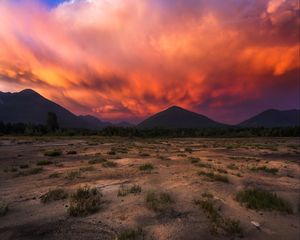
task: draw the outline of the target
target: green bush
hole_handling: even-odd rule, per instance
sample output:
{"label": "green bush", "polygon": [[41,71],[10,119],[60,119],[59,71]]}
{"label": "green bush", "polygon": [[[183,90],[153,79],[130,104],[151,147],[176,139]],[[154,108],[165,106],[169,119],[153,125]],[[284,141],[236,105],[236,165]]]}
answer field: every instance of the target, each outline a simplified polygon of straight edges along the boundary
{"label": "green bush", "polygon": [[97,158],[92,159],[87,162],[92,165],[95,164],[103,163],[107,161],[107,160],[101,157],[97,157]]}
{"label": "green bush", "polygon": [[204,172],[202,171],[197,174],[202,175],[203,175],[215,181],[221,181],[219,182],[229,183],[229,180],[227,176],[225,175],[216,174],[212,172]]}
{"label": "green bush", "polygon": [[95,188],[90,188],[86,186],[87,187],[79,188],[77,189],[76,193],[72,194],[70,200],[70,204],[68,210],[70,216],[77,217],[81,217],[89,215],[95,213],[99,211],[103,202],[102,201],[102,194]]}
{"label": "green bush", "polygon": [[275,210],[281,212],[285,212],[291,214],[293,211],[291,206],[290,203],[283,199],[279,197],[274,193],[272,193],[268,191],[260,189],[249,189],[241,191],[236,195],[236,200],[247,207],[248,208],[258,210],[266,210],[270,211]]}

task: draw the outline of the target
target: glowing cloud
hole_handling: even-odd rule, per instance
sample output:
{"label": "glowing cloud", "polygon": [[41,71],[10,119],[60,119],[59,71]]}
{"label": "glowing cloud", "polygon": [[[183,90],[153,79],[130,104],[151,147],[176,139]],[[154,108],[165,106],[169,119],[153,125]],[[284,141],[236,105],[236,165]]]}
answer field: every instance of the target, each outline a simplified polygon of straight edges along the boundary
{"label": "glowing cloud", "polygon": [[[2,89],[14,90],[30,87],[55,100],[77,113],[91,113],[107,119],[139,119],[171,105],[177,104],[228,122],[236,122],[266,107],[299,107],[297,100],[299,96],[294,89],[299,87],[299,59],[298,30],[300,26],[298,0],[243,1],[229,0],[225,2],[214,0],[207,1],[181,0],[177,1],[159,0],[75,0],[63,3],[53,9],[46,8],[35,1],[15,2],[5,0],[0,2],[0,85]],[[287,91],[279,92],[283,85],[287,86]],[[245,111],[244,105],[248,107],[249,112]]]}

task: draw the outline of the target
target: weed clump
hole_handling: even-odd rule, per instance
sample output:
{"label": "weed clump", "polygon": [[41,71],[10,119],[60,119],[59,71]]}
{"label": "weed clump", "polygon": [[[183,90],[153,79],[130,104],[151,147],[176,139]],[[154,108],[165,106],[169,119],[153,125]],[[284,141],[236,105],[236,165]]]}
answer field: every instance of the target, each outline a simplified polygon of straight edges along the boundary
{"label": "weed clump", "polygon": [[140,228],[136,229],[127,229],[121,232],[118,237],[117,239],[120,240],[143,240],[145,238],[145,234],[143,230]]}
{"label": "weed clump", "polygon": [[68,196],[68,195],[63,189],[57,188],[58,189],[53,189],[48,191],[48,192],[41,196],[41,202],[43,203],[47,203],[60,200],[66,199]]}
{"label": "weed clump", "polygon": [[144,164],[139,167],[140,171],[142,171],[150,173],[154,168],[154,166],[152,164],[148,163],[146,164]]}
{"label": "weed clump", "polygon": [[121,186],[118,191],[118,196],[120,197],[124,197],[130,194],[134,194],[135,195],[141,193],[142,189],[139,185],[135,184],[131,186],[127,186],[121,185]]}
{"label": "weed clump", "polygon": [[3,216],[5,216],[8,211],[8,204],[4,203],[6,202],[0,201],[0,217]]}
{"label": "weed clump", "polygon": [[229,181],[228,176],[224,175],[216,174],[213,172],[204,172],[202,171],[197,174],[202,175],[203,175],[209,178],[214,181],[224,182],[225,183],[229,183]]}
{"label": "weed clump", "polygon": [[53,162],[48,160],[41,160],[37,162],[37,165],[40,166],[50,165],[54,163]]}
{"label": "weed clump", "polygon": [[246,190],[240,191],[236,196],[236,200],[247,207],[248,208],[258,210],[266,210],[271,211],[273,210],[281,212],[285,212],[289,214],[293,213],[292,207],[291,207],[290,203],[283,199],[279,197],[274,193],[272,193],[268,191],[260,189],[248,189]]}
{"label": "weed clump", "polygon": [[153,191],[149,191],[146,195],[145,202],[146,200],[146,206],[150,209],[156,212],[163,212],[169,209],[170,209],[171,205],[175,202],[169,193],[164,192],[158,193],[157,193]]}
{"label": "weed clump", "polygon": [[78,190],[73,194],[71,195],[69,208],[68,209],[69,215],[75,217],[82,217],[95,213],[99,211],[103,202],[102,199],[102,193],[100,192],[95,188],[90,188],[86,186],[84,187],[76,189]]}
{"label": "weed clump", "polygon": [[44,153],[45,156],[54,157],[56,157],[62,155],[62,151],[58,149],[53,149],[55,150],[49,150]]}

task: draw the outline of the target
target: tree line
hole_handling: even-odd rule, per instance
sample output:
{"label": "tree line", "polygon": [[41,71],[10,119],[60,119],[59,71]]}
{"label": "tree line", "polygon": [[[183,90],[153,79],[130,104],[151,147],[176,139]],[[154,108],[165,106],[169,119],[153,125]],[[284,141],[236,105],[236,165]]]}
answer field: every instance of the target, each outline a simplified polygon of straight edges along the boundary
{"label": "tree line", "polygon": [[265,128],[263,127],[251,128],[233,127],[217,128],[189,129],[165,129],[159,128],[149,129],[127,128],[110,126],[99,130],[79,129],[68,129],[60,128],[55,113],[48,113],[47,121],[45,125],[39,124],[15,123],[6,123],[0,122],[0,135],[17,135],[40,136],[48,135],[63,136],[110,136],[133,137],[147,138],[150,137],[168,137],[172,138],[189,137],[262,137],[300,137],[300,127],[287,127]]}

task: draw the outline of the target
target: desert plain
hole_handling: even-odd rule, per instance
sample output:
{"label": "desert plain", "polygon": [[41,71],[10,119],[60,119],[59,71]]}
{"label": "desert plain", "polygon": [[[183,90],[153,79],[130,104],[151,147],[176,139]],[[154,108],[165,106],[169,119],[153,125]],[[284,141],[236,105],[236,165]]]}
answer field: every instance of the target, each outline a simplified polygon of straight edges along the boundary
{"label": "desert plain", "polygon": [[[253,239],[257,240],[274,239],[300,239],[300,186],[299,177],[300,150],[298,138],[157,138],[152,139],[111,137],[53,137],[0,137],[0,239],[18,239],[22,240],[53,239],[148,239],[169,240],[224,239]],[[259,208],[242,200],[242,192],[250,189],[258,189],[272,194],[281,200],[277,205]],[[76,193],[79,189],[92,192],[94,202],[89,210],[76,208]],[[272,204],[272,199],[267,200],[267,204]]]}

